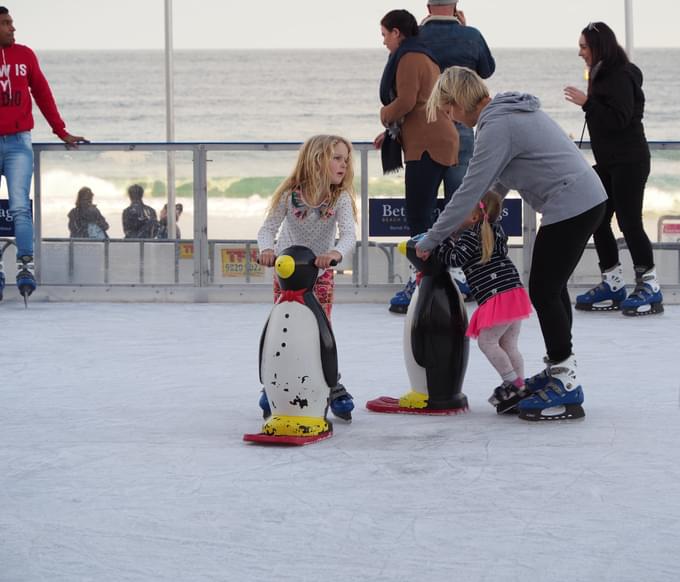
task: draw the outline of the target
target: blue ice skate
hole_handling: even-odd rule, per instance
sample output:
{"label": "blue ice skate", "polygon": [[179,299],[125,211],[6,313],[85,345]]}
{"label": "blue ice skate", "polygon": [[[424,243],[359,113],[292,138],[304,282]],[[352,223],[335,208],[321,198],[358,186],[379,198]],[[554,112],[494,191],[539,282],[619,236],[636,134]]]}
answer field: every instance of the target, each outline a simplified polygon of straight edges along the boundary
{"label": "blue ice skate", "polygon": [[451,268],[451,276],[463,298],[466,302],[475,300],[471,294],[471,292],[465,276],[461,268]]}
{"label": "blue ice skate", "polygon": [[532,421],[557,420],[571,420],[584,417],[585,412],[582,406],[584,399],[582,387],[576,381],[576,363],[573,353],[568,359],[558,363],[549,363],[546,370],[534,376],[526,381],[526,387],[531,394],[519,402],[519,418]]}
{"label": "blue ice skate", "polygon": [[632,293],[621,303],[621,309],[623,314],[629,316],[634,316],[649,315],[663,312],[663,297],[656,276],[655,269],[644,271],[644,268],[640,268],[636,267],[636,286]]}
{"label": "blue ice skate", "polygon": [[598,285],[585,293],[577,296],[575,306],[576,310],[589,311],[612,311],[619,310],[622,302],[626,299],[626,292],[624,284],[622,267],[618,264],[610,270],[602,272],[602,282]]}
{"label": "blue ice skate", "polygon": [[412,296],[416,288],[416,283],[415,279],[409,279],[404,288],[396,293],[390,300],[389,311],[393,313],[404,314],[407,312]]}
{"label": "blue ice skate", "polygon": [[331,389],[330,396],[330,408],[332,413],[337,417],[351,423],[352,418],[351,413],[354,408],[354,404],[352,396],[346,390],[343,384],[339,383]]}
{"label": "blue ice skate", "polygon": [[259,400],[259,405],[262,410],[263,418],[266,419],[271,416],[271,408],[269,404],[268,398],[264,389],[262,389],[261,394]]}

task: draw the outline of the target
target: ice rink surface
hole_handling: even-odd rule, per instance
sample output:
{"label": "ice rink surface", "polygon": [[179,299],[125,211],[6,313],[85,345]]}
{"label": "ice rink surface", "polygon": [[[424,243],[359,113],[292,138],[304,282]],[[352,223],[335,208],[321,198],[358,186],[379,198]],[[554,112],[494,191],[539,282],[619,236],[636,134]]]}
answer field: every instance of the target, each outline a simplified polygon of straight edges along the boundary
{"label": "ice rink surface", "polygon": [[[0,306],[2,336],[0,406],[0,582],[262,581],[483,582],[519,581],[678,582],[680,575],[680,306],[669,306],[662,316],[626,318],[619,314],[575,314],[574,340],[587,417],[582,421],[537,424],[498,416],[485,400],[499,380],[473,341],[465,386],[471,407],[469,414],[447,417],[381,415],[365,411],[364,402],[379,395],[399,396],[409,389],[401,351],[403,317],[389,314],[385,305],[337,304],[333,317],[343,381],[357,403],[352,425],[336,422],[333,438],[300,448],[265,447],[242,442],[243,432],[257,432],[261,425],[257,363],[259,336],[271,306],[263,304],[76,304],[4,302]],[[540,370],[544,348],[535,315],[525,323],[520,340],[528,375]]]}

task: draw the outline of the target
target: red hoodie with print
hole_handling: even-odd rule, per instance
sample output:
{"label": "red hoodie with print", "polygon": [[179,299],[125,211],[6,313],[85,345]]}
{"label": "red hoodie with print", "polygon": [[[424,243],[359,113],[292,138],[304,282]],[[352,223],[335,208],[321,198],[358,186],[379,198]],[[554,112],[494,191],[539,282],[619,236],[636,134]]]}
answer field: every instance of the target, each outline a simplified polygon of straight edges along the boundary
{"label": "red hoodie with print", "polygon": [[15,43],[8,47],[1,47],[0,52],[0,135],[8,135],[33,129],[34,125],[31,95],[55,134],[62,139],[69,134],[65,131],[65,124],[60,116],[53,96],[48,83],[39,66],[37,58],[33,51],[26,46]]}

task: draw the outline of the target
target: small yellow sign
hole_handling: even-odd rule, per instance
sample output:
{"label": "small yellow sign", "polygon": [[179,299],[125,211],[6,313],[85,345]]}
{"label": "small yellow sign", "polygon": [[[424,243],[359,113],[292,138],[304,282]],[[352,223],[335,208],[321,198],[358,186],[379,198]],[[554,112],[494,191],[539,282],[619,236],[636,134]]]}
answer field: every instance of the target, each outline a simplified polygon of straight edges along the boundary
{"label": "small yellow sign", "polygon": [[179,243],[179,259],[193,259],[193,243]]}
{"label": "small yellow sign", "polygon": [[250,277],[264,277],[264,269],[257,261],[258,254],[256,249],[250,249],[249,254],[249,263],[246,262],[247,252],[245,247],[236,247],[232,248],[225,248],[221,249],[222,266],[222,277],[244,277],[247,269]]}

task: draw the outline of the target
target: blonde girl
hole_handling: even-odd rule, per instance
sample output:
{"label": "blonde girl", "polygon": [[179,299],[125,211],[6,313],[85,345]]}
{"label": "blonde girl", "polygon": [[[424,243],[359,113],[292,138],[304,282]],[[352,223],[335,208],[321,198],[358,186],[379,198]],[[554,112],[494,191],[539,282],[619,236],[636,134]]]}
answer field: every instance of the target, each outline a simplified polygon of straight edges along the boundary
{"label": "blonde girl", "polygon": [[[349,141],[339,136],[331,135],[316,135],[307,140],[301,148],[294,170],[275,191],[265,220],[258,233],[259,261],[262,265],[273,267],[278,252],[292,245],[303,245],[309,248],[317,255],[316,266],[324,270],[318,278],[313,290],[330,321],[334,284],[334,272],[328,269],[333,261],[339,262],[354,248],[356,241],[355,225],[357,212],[353,187],[352,147]],[[275,301],[281,293],[275,277],[274,282]]]}
{"label": "blonde girl", "polygon": [[522,320],[531,314],[531,304],[514,265],[507,255],[507,237],[498,221],[502,208],[502,198],[494,192],[488,192],[463,223],[461,232],[445,241],[436,251],[441,261],[449,266],[463,268],[470,290],[478,304],[468,326],[467,336],[477,338],[480,349],[501,377],[502,384],[495,389],[489,401],[501,413],[511,411],[519,402],[508,398],[524,387],[524,362],[518,347],[518,340]]}
{"label": "blonde girl", "polygon": [[[273,266],[278,252],[292,245],[302,245],[311,249],[317,257],[315,263],[318,268],[324,270],[317,279],[313,291],[330,321],[334,291],[334,271],[329,269],[333,261],[339,262],[354,248],[356,241],[355,225],[357,213],[353,183],[352,147],[349,141],[339,136],[331,135],[316,135],[307,140],[301,148],[294,170],[275,191],[265,220],[258,233],[259,261],[262,265]],[[349,421],[354,406],[352,398],[340,382],[331,391],[330,409],[337,416]],[[271,411],[264,389],[260,398],[260,406],[266,419]],[[281,293],[278,280],[274,277],[274,300],[277,301]]]}

